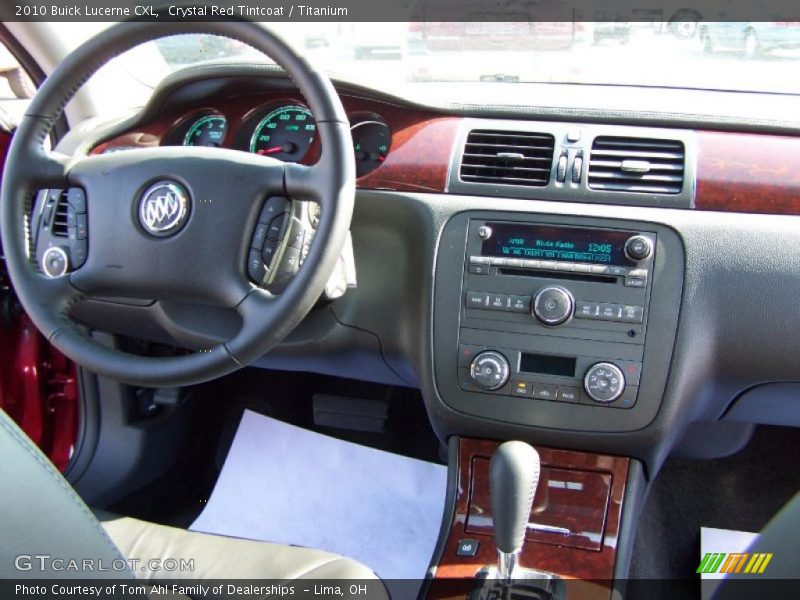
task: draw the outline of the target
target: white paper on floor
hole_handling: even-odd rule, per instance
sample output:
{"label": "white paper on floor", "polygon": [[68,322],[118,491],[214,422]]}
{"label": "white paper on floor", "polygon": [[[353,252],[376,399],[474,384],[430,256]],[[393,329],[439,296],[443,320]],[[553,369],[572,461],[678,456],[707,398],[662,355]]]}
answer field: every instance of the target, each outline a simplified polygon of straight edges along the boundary
{"label": "white paper on floor", "polygon": [[[757,538],[759,534],[733,530],[701,527],[700,562],[707,553],[743,553]],[[709,600],[719,584],[719,580],[723,579],[726,575],[719,573],[702,573],[701,600]]]}
{"label": "white paper on floor", "polygon": [[299,428],[247,410],[243,416],[215,488],[204,510],[190,528],[195,531],[316,548],[352,558],[368,566],[384,579],[422,579],[425,575],[439,533],[446,491],[446,467],[357,445]]}

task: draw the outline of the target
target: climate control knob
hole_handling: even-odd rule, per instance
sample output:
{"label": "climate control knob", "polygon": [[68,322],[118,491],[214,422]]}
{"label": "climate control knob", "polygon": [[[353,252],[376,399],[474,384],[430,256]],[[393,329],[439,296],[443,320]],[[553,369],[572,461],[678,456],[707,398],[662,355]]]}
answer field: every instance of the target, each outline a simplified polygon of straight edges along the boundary
{"label": "climate control knob", "polygon": [[500,353],[496,351],[484,351],[477,355],[473,360],[470,366],[470,376],[477,385],[487,390],[495,390],[503,386],[509,380],[510,366],[508,360]]}
{"label": "climate control knob", "polygon": [[588,369],[584,377],[584,388],[588,396],[596,402],[606,404],[613,402],[621,396],[625,388],[626,382],[623,372],[613,363],[605,362],[601,362],[593,365]]}
{"label": "climate control knob", "polygon": [[539,291],[534,299],[532,308],[534,316],[543,324],[549,326],[557,326],[565,323],[572,318],[574,309],[574,300],[572,294],[564,288],[557,286],[549,286]]}

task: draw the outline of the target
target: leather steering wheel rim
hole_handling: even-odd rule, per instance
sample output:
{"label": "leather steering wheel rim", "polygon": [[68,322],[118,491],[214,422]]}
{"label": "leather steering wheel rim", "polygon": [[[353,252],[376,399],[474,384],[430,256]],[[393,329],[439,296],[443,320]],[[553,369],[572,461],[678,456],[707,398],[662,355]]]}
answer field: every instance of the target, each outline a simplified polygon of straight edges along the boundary
{"label": "leather steering wheel rim", "polygon": [[[255,23],[242,21],[198,23],[123,23],[110,27],[72,52],[48,77],[29,106],[10,146],[0,193],[0,228],[9,276],[22,306],[43,335],[74,362],[96,373],[129,384],[156,387],[182,386],[210,380],[246,366],[284,339],[314,306],[335,266],[349,230],[355,196],[355,168],[348,120],[340,100],[328,77],[315,69],[278,37]],[[166,36],[189,33],[220,35],[241,41],[264,53],[285,69],[310,107],[323,148],[317,164],[310,166],[286,163],[233,150],[202,148],[152,148],[92,157],[68,157],[45,149],[45,142],[67,103],[92,74],[112,58],[140,44]],[[70,308],[84,297],[121,289],[131,297],[159,290],[161,284],[166,294],[208,293],[202,301],[237,310],[243,325],[233,338],[208,350],[172,357],[144,357],[109,348],[93,340],[69,315]],[[251,236],[262,204],[270,195],[319,202],[321,209],[314,241],[301,268],[281,294],[274,296],[249,282],[244,270]],[[40,274],[30,253],[27,229],[34,196],[40,189],[61,189],[74,186],[86,187],[89,229],[88,260],[84,266],[59,278],[47,278]],[[114,266],[103,256],[127,241],[133,251],[157,258],[173,250],[185,253],[187,244],[205,239],[224,258],[218,286],[198,269],[187,269],[197,279],[168,290],[169,272],[164,271],[156,282],[145,280],[134,262]],[[172,238],[150,238],[136,230],[135,211],[143,187],[159,179],[183,181],[193,194],[193,211],[187,225]],[[215,219],[240,236],[226,244],[209,238]],[[233,188],[227,197],[209,178],[212,170],[215,181],[227,175]],[[105,222],[112,232],[99,232],[99,226],[115,208],[116,222]],[[179,269],[170,276],[178,281],[183,275]],[[204,179],[204,187],[191,180]]]}

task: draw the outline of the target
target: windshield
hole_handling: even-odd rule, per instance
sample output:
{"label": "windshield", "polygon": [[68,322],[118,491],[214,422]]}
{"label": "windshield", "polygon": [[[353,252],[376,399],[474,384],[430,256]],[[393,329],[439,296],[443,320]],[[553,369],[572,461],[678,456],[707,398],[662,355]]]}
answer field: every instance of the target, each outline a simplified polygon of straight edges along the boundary
{"label": "windshield", "polygon": [[[478,82],[592,84],[747,91],[800,94],[800,24],[792,22],[668,23],[612,21],[603,22],[325,23],[275,23],[270,25],[299,51],[333,76],[389,91],[408,93],[409,86],[437,82]],[[126,94],[127,101],[142,103],[149,90],[171,71],[202,62],[219,60],[258,61],[267,60],[245,44],[213,36],[192,34],[165,38],[133,50],[105,69],[105,76],[118,79],[124,75],[146,88],[141,94]],[[73,45],[88,37],[104,24],[95,24],[83,30],[72,25],[58,28],[69,35]]]}

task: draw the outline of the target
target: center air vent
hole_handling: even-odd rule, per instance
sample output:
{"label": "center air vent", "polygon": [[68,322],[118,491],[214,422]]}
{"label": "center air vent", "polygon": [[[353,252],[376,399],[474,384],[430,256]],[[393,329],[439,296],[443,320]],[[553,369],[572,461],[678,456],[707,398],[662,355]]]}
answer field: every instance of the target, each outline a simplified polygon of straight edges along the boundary
{"label": "center air vent", "polygon": [[549,183],[554,151],[554,136],[549,134],[517,131],[485,130],[474,130],[469,133],[465,146],[460,171],[460,179],[465,182],[513,185],[518,186],[545,186]]}
{"label": "center air vent", "polygon": [[673,140],[604,136],[595,138],[592,148],[588,173],[588,184],[590,188],[599,190],[664,194],[679,194],[682,190],[684,175],[685,151],[682,141]]}

